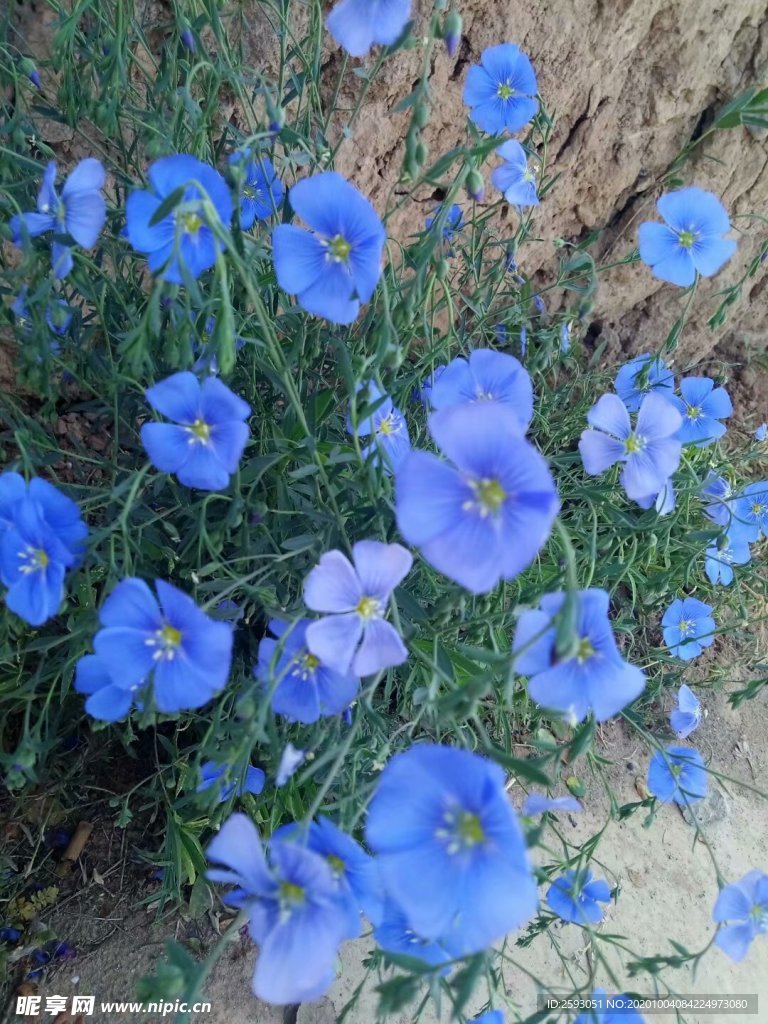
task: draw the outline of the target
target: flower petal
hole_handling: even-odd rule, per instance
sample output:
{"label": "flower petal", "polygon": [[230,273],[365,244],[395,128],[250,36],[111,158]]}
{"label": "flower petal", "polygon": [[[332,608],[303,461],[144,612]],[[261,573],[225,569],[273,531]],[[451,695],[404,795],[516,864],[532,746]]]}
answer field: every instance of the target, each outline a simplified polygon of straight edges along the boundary
{"label": "flower petal", "polygon": [[314,611],[335,613],[354,611],[364,594],[360,581],[350,561],[338,549],[324,553],[318,564],[309,574],[304,585],[304,599],[306,606]]}
{"label": "flower petal", "polygon": [[629,414],[625,405],[618,396],[610,393],[602,396],[598,401],[589,411],[587,415],[587,420],[590,426],[621,440],[628,438],[631,432],[631,426]]}
{"label": "flower petal", "polygon": [[364,629],[362,642],[352,662],[352,672],[357,676],[362,677],[372,675],[377,672],[403,663],[408,657],[408,651],[394,627],[384,619],[373,619]]}
{"label": "flower petal", "polygon": [[323,663],[333,670],[345,675],[349,673],[363,630],[361,618],[355,611],[344,614],[330,615],[312,622],[307,629],[306,639],[309,651]]}
{"label": "flower petal", "polygon": [[411,553],[399,544],[386,544],[376,541],[360,541],[355,544],[352,552],[354,565],[363,595],[386,601],[394,589],[410,571],[413,561]]}
{"label": "flower petal", "polygon": [[189,371],[184,371],[173,374],[157,384],[147,389],[145,393],[148,402],[156,411],[181,424],[192,425],[201,415],[201,386],[197,377]]}

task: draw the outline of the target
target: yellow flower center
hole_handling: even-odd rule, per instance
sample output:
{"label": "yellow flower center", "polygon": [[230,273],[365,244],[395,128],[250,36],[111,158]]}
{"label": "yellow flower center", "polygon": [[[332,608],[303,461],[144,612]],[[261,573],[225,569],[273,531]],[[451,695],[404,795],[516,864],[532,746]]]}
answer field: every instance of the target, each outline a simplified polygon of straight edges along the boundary
{"label": "yellow flower center", "polygon": [[497,480],[488,478],[470,482],[475,493],[481,516],[485,516],[497,513],[507,497],[507,493]]}
{"label": "yellow flower center", "polygon": [[28,574],[33,572],[45,570],[49,564],[50,559],[46,551],[41,548],[34,548],[30,546],[23,550],[19,556],[23,563],[20,567],[21,572]]}
{"label": "yellow flower center", "polygon": [[635,434],[631,434],[625,441],[625,449],[627,454],[633,454],[642,450],[644,446],[644,439]]}
{"label": "yellow flower center", "polygon": [[702,411],[700,407],[696,406],[689,406],[687,409],[687,417],[692,420],[697,420],[702,416]]}
{"label": "yellow flower center", "polygon": [[328,246],[330,255],[336,262],[347,262],[351,251],[351,246],[349,242],[344,239],[341,235],[337,235],[329,241]]}
{"label": "yellow flower center", "polygon": [[330,855],[326,858],[329,865],[336,876],[343,876],[346,872],[346,865],[342,859],[334,855]]}
{"label": "yellow flower center", "polygon": [[689,620],[681,620],[678,627],[680,634],[684,637],[693,632],[694,627],[694,623]]}
{"label": "yellow flower center", "polygon": [[581,664],[583,664],[594,656],[596,652],[589,639],[585,637],[579,640],[575,655],[576,660]]}
{"label": "yellow flower center", "polygon": [[242,192],[243,196],[249,199],[254,199],[260,197],[260,191],[256,188],[250,184],[246,184],[243,188]]}
{"label": "yellow flower center", "polygon": [[680,246],[686,249],[690,249],[693,245],[696,239],[694,233],[688,230],[679,232],[678,239]]}
{"label": "yellow flower center", "polygon": [[180,631],[174,627],[167,624],[161,629],[160,633],[163,643],[168,647],[177,648],[181,641],[182,635]]}
{"label": "yellow flower center", "polygon": [[197,441],[203,444],[209,444],[211,436],[211,426],[199,417],[191,426],[186,428],[192,436],[190,439],[191,442]]}
{"label": "yellow flower center", "polygon": [[191,211],[180,213],[180,218],[184,232],[193,235],[197,235],[203,225],[203,220],[197,212]]}
{"label": "yellow flower center", "polygon": [[380,603],[376,598],[368,596],[363,596],[359,602],[356,608],[357,613],[364,619],[368,620],[379,616],[381,610]]}
{"label": "yellow flower center", "polygon": [[764,505],[761,503],[754,503],[751,507],[751,512],[756,518],[760,518],[764,516],[768,510],[768,506]]}
{"label": "yellow flower center", "polygon": [[174,659],[182,639],[181,631],[167,623],[145,640],[147,646],[156,648],[152,658],[156,661],[166,660],[170,661]]}
{"label": "yellow flower center", "polygon": [[467,811],[455,809],[448,809],[443,815],[443,824],[436,830],[436,837],[445,842],[447,853],[456,854],[473,848],[485,842],[486,836],[480,820],[477,815]]}
{"label": "yellow flower center", "polygon": [[395,432],[395,426],[392,415],[389,415],[383,419],[379,425],[378,430],[379,434],[386,436],[392,436]]}
{"label": "yellow flower center", "polygon": [[457,833],[464,846],[470,847],[475,846],[485,841],[486,837],[479,818],[475,815],[468,812],[463,812],[460,816],[457,823]]}
{"label": "yellow flower center", "polygon": [[514,90],[507,81],[498,85],[497,94],[498,98],[505,101],[511,98],[514,94]]}
{"label": "yellow flower center", "polygon": [[304,901],[305,896],[304,890],[301,886],[287,882],[281,882],[279,890],[281,902],[289,908],[301,905]]}

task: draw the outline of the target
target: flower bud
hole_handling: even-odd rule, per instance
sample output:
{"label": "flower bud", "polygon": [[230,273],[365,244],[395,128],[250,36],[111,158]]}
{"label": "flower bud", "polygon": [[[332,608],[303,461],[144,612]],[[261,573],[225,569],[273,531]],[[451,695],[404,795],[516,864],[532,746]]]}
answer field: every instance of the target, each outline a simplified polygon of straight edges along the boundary
{"label": "flower bud", "polygon": [[34,63],[30,59],[26,58],[21,63],[21,68],[26,77],[35,88],[40,89],[42,84],[40,75]]}
{"label": "flower bud", "polygon": [[443,28],[443,36],[448,54],[452,58],[455,54],[462,37],[462,17],[457,11],[453,10],[446,15]]}
{"label": "flower bud", "polygon": [[195,53],[197,49],[197,43],[191,27],[188,23],[183,23],[181,27],[180,36],[180,40],[185,49],[191,53]]}
{"label": "flower bud", "polygon": [[480,202],[484,199],[485,191],[484,181],[482,176],[477,170],[473,169],[469,171],[466,180],[466,189],[469,196],[476,202]]}

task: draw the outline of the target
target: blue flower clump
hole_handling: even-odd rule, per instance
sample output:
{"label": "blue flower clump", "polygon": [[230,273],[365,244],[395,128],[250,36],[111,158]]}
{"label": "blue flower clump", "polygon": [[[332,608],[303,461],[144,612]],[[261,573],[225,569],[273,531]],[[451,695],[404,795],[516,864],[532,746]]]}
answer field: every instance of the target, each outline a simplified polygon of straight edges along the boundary
{"label": "blue flower clump", "polygon": [[[575,372],[589,339],[597,270],[587,244],[558,239],[558,280],[542,285],[520,250],[556,179],[546,163],[552,126],[530,58],[510,41],[487,47],[465,74],[463,144],[430,164],[423,135],[433,100],[426,76],[433,61],[455,55],[463,34],[459,10],[436,4],[425,39],[410,0],[338,0],[324,22],[342,51],[334,100],[319,88],[321,16],[311,17],[312,54],[282,25],[285,64],[276,83],[262,73],[213,75],[227,49],[217,28],[216,53],[205,54],[204,14],[172,25],[173,55],[158,78],[183,73],[168,139],[149,121],[102,154],[80,160],[59,186],[55,162],[37,170],[23,203],[9,190],[8,234],[29,279],[15,266],[5,293],[23,364],[46,390],[39,409],[14,411],[3,424],[5,470],[0,476],[0,569],[8,692],[18,688],[25,722],[17,751],[1,751],[10,779],[35,780],[33,764],[75,691],[96,723],[116,723],[127,745],[135,728],[154,728],[158,784],[174,822],[161,862],[198,873],[203,829],[209,829],[208,872],[259,947],[252,987],[259,999],[286,1007],[319,999],[334,983],[341,944],[370,931],[377,946],[375,969],[404,968],[450,999],[456,1020],[504,1024],[502,979],[488,958],[511,932],[598,926],[619,891],[588,867],[596,843],[562,839],[561,860],[535,868],[529,849],[565,814],[589,807],[578,772],[599,767],[615,717],[639,731],[639,714],[652,708],[665,741],[642,729],[652,751],[642,801],[610,810],[623,819],[645,805],[649,823],[668,802],[687,809],[709,795],[709,764],[686,741],[703,724],[702,700],[680,676],[733,622],[711,595],[744,600],[743,571],[768,537],[768,479],[739,480],[732,446],[722,445],[734,407],[726,380],[682,368],[677,343],[688,305],[660,354],[632,352],[613,378]],[[657,280],[687,289],[684,301],[736,256],[729,215],[718,196],[693,185],[664,193],[622,266],[642,261]],[[424,49],[424,73],[393,112],[410,118],[396,199],[378,205],[333,167],[339,146],[355,137],[359,107],[377,71],[403,47]],[[737,962],[768,928],[768,874],[756,869],[721,889],[714,905],[715,945]],[[104,391],[113,444],[109,452],[46,448],[44,422],[56,409],[60,377],[89,416]],[[247,117],[215,118],[195,97],[195,75],[253,100]],[[638,1012],[597,988],[577,1022],[643,1022]],[[348,58],[366,58],[374,46],[387,48],[352,68],[358,91],[341,124],[335,101],[351,92]],[[469,1012],[464,982],[474,971],[490,981],[486,999]],[[417,987],[383,980],[379,994],[405,1006]],[[764,423],[749,438],[745,463],[759,464],[768,431]],[[22,56],[16,88],[43,89],[39,72]],[[763,261],[754,260],[709,323],[716,323]],[[386,232],[400,209],[412,218],[410,241]],[[494,194],[487,199],[482,162],[495,156]],[[144,171],[144,135],[151,127],[153,157]],[[0,939],[16,944],[23,934],[9,925]],[[675,707],[659,688],[674,680]],[[189,804],[206,817],[184,820]]]}

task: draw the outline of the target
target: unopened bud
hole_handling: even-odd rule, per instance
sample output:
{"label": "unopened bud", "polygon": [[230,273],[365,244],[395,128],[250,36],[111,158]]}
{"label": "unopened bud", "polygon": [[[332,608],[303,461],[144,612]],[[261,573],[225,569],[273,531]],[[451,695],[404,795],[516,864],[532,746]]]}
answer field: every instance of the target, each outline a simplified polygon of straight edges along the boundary
{"label": "unopened bud", "polygon": [[285,113],[282,107],[272,108],[270,106],[269,113],[269,131],[276,135],[281,131],[285,123]]}
{"label": "unopened bud", "polygon": [[485,193],[485,187],[482,175],[477,170],[473,169],[469,171],[466,180],[466,189],[468,194],[474,201],[479,202],[483,200]]}
{"label": "unopened bud", "polygon": [[462,19],[460,14],[456,11],[450,11],[446,16],[443,28],[443,36],[447,51],[450,57],[454,56],[461,40],[462,32]]}
{"label": "unopened bud", "polygon": [[40,75],[34,63],[30,59],[26,58],[21,62],[21,67],[23,72],[34,87],[40,89],[42,84]]}
{"label": "unopened bud", "polygon": [[196,39],[192,30],[188,23],[182,25],[180,33],[180,40],[185,49],[192,53],[195,53],[197,49],[197,44]]}

